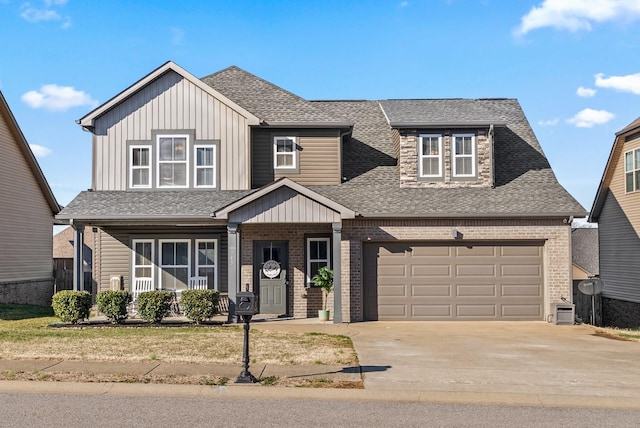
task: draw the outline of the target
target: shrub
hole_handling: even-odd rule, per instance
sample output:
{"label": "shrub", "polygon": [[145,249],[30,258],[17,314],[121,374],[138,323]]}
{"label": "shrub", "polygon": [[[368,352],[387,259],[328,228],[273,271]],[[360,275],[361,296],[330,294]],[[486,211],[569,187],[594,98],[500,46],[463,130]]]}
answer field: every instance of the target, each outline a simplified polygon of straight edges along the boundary
{"label": "shrub", "polygon": [[78,291],[64,290],[55,294],[52,299],[52,306],[55,316],[65,323],[77,324],[81,320],[88,318],[92,303],[91,294],[86,291]]}
{"label": "shrub", "polygon": [[199,325],[204,319],[210,318],[216,314],[219,298],[219,293],[215,290],[186,290],[182,292],[180,303],[185,316]]}
{"label": "shrub", "polygon": [[97,294],[96,299],[98,310],[104,314],[112,323],[120,324],[124,322],[128,315],[127,306],[131,303],[132,299],[131,293],[124,290],[118,290],[116,291],[102,291]]}
{"label": "shrub", "polygon": [[172,298],[173,300],[173,293],[166,291],[150,291],[141,293],[138,298],[138,314],[143,320],[159,323],[167,315],[170,309]]}

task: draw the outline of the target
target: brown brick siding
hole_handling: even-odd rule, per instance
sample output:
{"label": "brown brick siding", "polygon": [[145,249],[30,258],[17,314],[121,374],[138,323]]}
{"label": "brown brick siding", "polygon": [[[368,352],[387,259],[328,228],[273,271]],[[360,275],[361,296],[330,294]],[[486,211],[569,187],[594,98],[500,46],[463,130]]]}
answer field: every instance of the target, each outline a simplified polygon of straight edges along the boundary
{"label": "brown brick siding", "polygon": [[495,241],[524,240],[539,241],[544,244],[545,312],[545,319],[549,319],[551,303],[562,301],[561,296],[571,300],[570,226],[558,220],[390,220],[375,221],[353,220],[344,222],[342,238],[343,242],[343,290],[350,294],[342,299],[346,306],[343,310],[343,321],[359,321],[363,320],[362,295],[362,242],[395,240],[452,242],[451,231],[454,227],[463,234],[463,240],[478,240]]}

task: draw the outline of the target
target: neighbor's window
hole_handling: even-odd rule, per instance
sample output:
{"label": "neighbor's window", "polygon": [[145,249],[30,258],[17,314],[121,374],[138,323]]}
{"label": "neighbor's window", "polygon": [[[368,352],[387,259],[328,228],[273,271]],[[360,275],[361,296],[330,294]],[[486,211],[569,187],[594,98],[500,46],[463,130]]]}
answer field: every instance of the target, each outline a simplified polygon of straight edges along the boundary
{"label": "neighbor's window", "polygon": [[158,151],[158,187],[171,188],[188,187],[188,176],[187,171],[188,167],[188,157],[187,153],[188,135],[157,135]]}
{"label": "neighbor's window", "polygon": [[278,136],[274,138],[274,169],[296,169],[296,137],[284,137]]}
{"label": "neighbor's window", "polygon": [[215,187],[216,183],[215,176],[216,178],[215,166],[216,152],[215,154],[216,147],[211,145],[195,145],[195,154],[196,162],[194,172],[194,176],[195,187]]}
{"label": "neighbor's window", "polygon": [[187,288],[188,280],[190,272],[190,240],[160,240],[160,253],[161,289],[183,290]]}
{"label": "neighbor's window", "polygon": [[442,137],[438,134],[422,134],[419,138],[419,177],[442,177]]}
{"label": "neighbor's window", "polygon": [[153,278],[153,260],[154,240],[132,240],[133,254],[132,266],[133,268],[133,281],[137,278]]}
{"label": "neighbor's window", "polygon": [[636,149],[625,153],[625,170],[626,192],[631,192],[640,190],[640,149]]}
{"label": "neighbor's window", "polygon": [[475,176],[476,172],[475,145],[475,136],[472,134],[455,134],[452,136],[453,168],[453,177],[471,177]]}
{"label": "neighbor's window", "polygon": [[130,188],[147,188],[151,187],[151,179],[150,146],[139,146],[130,146]]}
{"label": "neighbor's window", "polygon": [[307,284],[313,284],[312,278],[322,266],[330,266],[330,238],[307,238]]}

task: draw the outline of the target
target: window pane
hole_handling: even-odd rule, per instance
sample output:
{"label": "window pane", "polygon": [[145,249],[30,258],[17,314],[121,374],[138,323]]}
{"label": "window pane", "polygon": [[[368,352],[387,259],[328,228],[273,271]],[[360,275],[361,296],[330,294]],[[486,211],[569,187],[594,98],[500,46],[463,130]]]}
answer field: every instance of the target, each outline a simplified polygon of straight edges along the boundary
{"label": "window pane", "polygon": [[205,148],[197,148],[197,166],[213,166],[213,148],[209,147]]}
{"label": "window pane", "polygon": [[626,191],[629,192],[635,191],[634,190],[634,186],[633,173],[630,172],[625,174],[626,181]]}
{"label": "window pane", "polygon": [[318,249],[319,241],[313,241],[312,239],[309,243],[310,248],[309,249],[309,258],[313,260],[319,259],[318,258],[319,251]]}
{"label": "window pane", "polygon": [[635,172],[635,189],[633,190],[640,190],[640,170],[636,171]]}
{"label": "window pane", "polygon": [[151,265],[151,243],[140,242],[135,244],[135,265]]}
{"label": "window pane", "polygon": [[215,246],[214,242],[200,242],[198,245],[198,265],[215,265]]}
{"label": "window pane", "polygon": [[182,186],[186,185],[186,165],[184,164],[176,164],[173,169],[174,175],[174,182],[173,184],[177,186]]}
{"label": "window pane", "polygon": [[179,242],[175,244],[176,252],[176,265],[188,265],[188,243],[184,242]]}
{"label": "window pane", "polygon": [[173,148],[172,139],[170,138],[161,137],[159,140],[159,159],[164,161],[168,161],[173,160]]}
{"label": "window pane", "polygon": [[145,148],[137,148],[133,149],[133,166],[149,166],[149,149]]}
{"label": "window pane", "polygon": [[440,175],[439,168],[439,160],[436,158],[426,158],[428,159],[423,159],[423,175]]}
{"label": "window pane", "polygon": [[317,241],[318,247],[318,259],[327,260],[328,256],[327,255],[327,241]]}
{"label": "window pane", "polygon": [[199,168],[197,171],[197,185],[200,186],[212,186],[213,184],[213,169],[207,168]]}
{"label": "window pane", "polygon": [[162,243],[162,259],[161,261],[162,265],[175,265],[174,243]]}
{"label": "window pane", "polygon": [[293,156],[289,154],[277,154],[276,157],[276,166],[278,167],[293,166]]}
{"label": "window pane", "polygon": [[633,168],[633,152],[627,152],[629,153],[625,153],[625,172],[631,171]]}
{"label": "window pane", "polygon": [[292,153],[293,151],[293,141],[289,139],[278,139],[277,142],[277,152],[280,153]]}
{"label": "window pane", "polygon": [[135,270],[134,274],[136,278],[145,277],[150,277],[152,276],[151,269],[150,267],[136,267]]}
{"label": "window pane", "polygon": [[635,169],[640,169],[640,149],[636,149],[634,153],[635,161]]}
{"label": "window pane", "polygon": [[177,138],[173,138],[173,144],[174,160],[185,160],[186,158],[186,138],[184,137],[175,137]]}
{"label": "window pane", "polygon": [[137,186],[147,186],[149,183],[149,170],[147,169],[136,169],[132,171],[132,184],[134,187]]}
{"label": "window pane", "polygon": [[311,262],[310,264],[311,270],[308,277],[312,279],[317,273],[320,268],[327,265],[327,263],[325,262]]}
{"label": "window pane", "polygon": [[468,175],[472,174],[472,159],[468,157],[463,157],[465,158],[457,158],[456,161],[456,173],[459,175]]}

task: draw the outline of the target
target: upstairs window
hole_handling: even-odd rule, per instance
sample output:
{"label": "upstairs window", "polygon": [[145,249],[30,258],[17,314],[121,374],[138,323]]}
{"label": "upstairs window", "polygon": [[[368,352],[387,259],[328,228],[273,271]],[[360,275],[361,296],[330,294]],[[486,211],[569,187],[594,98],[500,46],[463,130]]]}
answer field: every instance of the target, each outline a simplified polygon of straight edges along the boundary
{"label": "upstairs window", "polygon": [[296,137],[290,137],[276,136],[274,139],[274,169],[296,169],[297,165],[296,152]]}
{"label": "upstairs window", "polygon": [[475,136],[472,134],[454,134],[452,137],[452,149],[453,157],[452,161],[453,167],[453,178],[466,177],[475,177],[476,173],[476,163]]}
{"label": "upstairs window", "polygon": [[188,135],[157,135],[158,155],[157,188],[181,188],[188,187],[188,176],[187,172],[188,160],[187,150],[188,144]]}
{"label": "upstairs window", "polygon": [[625,172],[626,192],[632,192],[640,190],[640,149],[636,149],[625,153]]}
{"label": "upstairs window", "polygon": [[194,170],[194,187],[203,187],[212,188],[216,186],[216,176],[215,165],[216,155],[215,151],[216,147],[211,145],[195,145],[195,156],[196,162]]}
{"label": "upstairs window", "polygon": [[151,173],[150,150],[150,146],[139,146],[135,145],[130,147],[130,188],[147,188],[151,187]]}
{"label": "upstairs window", "polygon": [[429,178],[442,177],[442,136],[438,134],[421,134],[419,138],[419,176]]}

